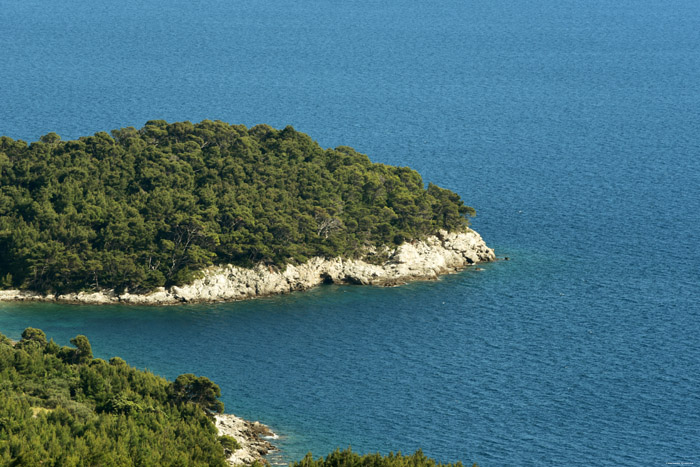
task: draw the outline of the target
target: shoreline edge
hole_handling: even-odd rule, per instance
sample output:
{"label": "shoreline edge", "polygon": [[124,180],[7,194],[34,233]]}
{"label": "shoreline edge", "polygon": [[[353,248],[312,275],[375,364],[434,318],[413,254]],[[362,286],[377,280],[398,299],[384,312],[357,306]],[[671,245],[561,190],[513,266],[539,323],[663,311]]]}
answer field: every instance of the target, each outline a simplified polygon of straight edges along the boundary
{"label": "shoreline edge", "polygon": [[[324,283],[394,286],[417,280],[436,280],[440,275],[454,273],[476,263],[496,261],[494,250],[489,248],[477,232],[469,229],[462,232],[449,232],[442,230],[426,239],[404,243],[392,249],[385,247],[379,252],[389,258],[381,264],[372,264],[361,259],[325,258],[315,257],[300,265],[288,265],[283,271],[270,266],[258,265],[251,269],[231,265],[210,267],[202,271],[201,277],[187,285],[162,288],[143,294],[125,292],[117,295],[113,290],[72,293],[57,295],[18,290],[0,290],[0,301],[31,301],[90,304],[173,305],[177,304],[237,301],[310,289]],[[378,254],[377,249],[368,251],[367,257]]]}

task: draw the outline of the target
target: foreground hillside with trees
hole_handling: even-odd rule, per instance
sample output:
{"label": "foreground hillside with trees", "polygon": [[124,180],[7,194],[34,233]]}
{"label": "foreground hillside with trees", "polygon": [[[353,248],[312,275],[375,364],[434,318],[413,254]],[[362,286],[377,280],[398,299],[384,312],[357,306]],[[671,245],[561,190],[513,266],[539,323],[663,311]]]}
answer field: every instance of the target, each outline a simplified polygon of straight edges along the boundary
{"label": "foreground hillside with trees", "polygon": [[[0,465],[93,466],[169,465],[188,466],[225,466],[227,455],[239,448],[235,438],[219,436],[212,420],[212,414],[224,411],[219,387],[208,379],[190,374],[181,375],[172,382],[148,372],[135,369],[117,356],[107,361],[93,357],[89,340],[80,334],[70,341],[73,346],[59,346],[39,329],[27,328],[16,344],[0,333]],[[419,452],[409,456],[396,455],[382,456],[378,454],[361,456],[348,450],[332,452],[326,459],[314,460],[310,453],[293,467],[367,466],[380,467],[436,467],[436,463]]]}
{"label": "foreground hillside with trees", "polygon": [[376,164],[347,146],[324,150],[308,136],[289,127],[279,131],[263,124],[252,128],[212,121],[171,123],[150,120],[140,131],[130,127],[64,142],[53,132],[30,144],[5,137],[0,137],[0,266],[0,288],[16,288],[52,293],[111,288],[139,292],[190,282],[199,270],[216,263],[249,266],[261,263],[274,267],[303,262],[312,257],[357,257],[365,254],[370,246],[390,245],[424,237],[441,229],[451,231],[464,229],[474,212],[454,193],[431,184],[426,188],[419,174],[408,168]]}
{"label": "foreground hillside with trees", "polygon": [[54,465],[58,466],[99,465],[159,465],[206,466],[225,465],[225,446],[230,447],[230,439],[220,439],[208,414],[223,411],[219,387],[204,377],[183,374],[172,383],[149,372],[137,370],[118,357],[106,361],[93,358],[90,342],[81,334],[70,341],[75,347],[59,346],[38,329],[27,328],[16,345],[0,333],[0,465]]}

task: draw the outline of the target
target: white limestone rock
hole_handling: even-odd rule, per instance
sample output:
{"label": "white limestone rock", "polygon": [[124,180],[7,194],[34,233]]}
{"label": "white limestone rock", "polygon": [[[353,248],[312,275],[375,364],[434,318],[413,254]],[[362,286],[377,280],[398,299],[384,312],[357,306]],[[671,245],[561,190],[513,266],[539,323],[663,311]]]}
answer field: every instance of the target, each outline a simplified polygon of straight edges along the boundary
{"label": "white limestone rock", "polygon": [[[134,304],[159,305],[193,302],[233,301],[309,289],[326,282],[372,285],[395,285],[412,280],[435,279],[439,275],[454,272],[472,264],[496,260],[494,251],[488,247],[478,233],[468,230],[460,233],[450,233],[443,231],[422,241],[407,242],[392,250],[385,249],[389,259],[381,265],[369,263],[363,260],[315,257],[301,265],[288,265],[283,271],[273,267],[258,265],[253,268],[243,268],[231,265],[211,267],[203,271],[200,278],[187,285],[165,289],[161,287],[147,294],[125,293],[118,295],[111,290],[91,293],[82,292],[55,296],[46,296],[32,292],[13,290],[0,291],[0,301],[12,301],[29,300],[73,302],[91,304],[121,303]],[[377,253],[375,248],[368,253]]]}

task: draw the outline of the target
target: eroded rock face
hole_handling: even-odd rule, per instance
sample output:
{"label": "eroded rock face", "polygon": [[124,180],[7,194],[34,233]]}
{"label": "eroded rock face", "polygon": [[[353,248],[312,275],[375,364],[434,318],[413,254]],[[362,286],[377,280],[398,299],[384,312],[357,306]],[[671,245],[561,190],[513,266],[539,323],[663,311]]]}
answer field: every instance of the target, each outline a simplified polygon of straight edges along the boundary
{"label": "eroded rock face", "polygon": [[462,233],[450,233],[443,231],[422,241],[405,243],[394,249],[387,251],[388,260],[379,265],[360,260],[347,260],[340,258],[327,259],[316,257],[300,265],[288,265],[284,271],[261,265],[249,269],[230,265],[211,267],[204,271],[203,277],[188,285],[166,289],[160,288],[148,294],[137,294],[125,293],[117,296],[113,291],[87,293],[83,292],[54,296],[44,296],[32,292],[0,291],[0,300],[33,300],[75,302],[95,304],[104,303],[117,303],[161,305],[188,302],[206,302],[239,300],[309,289],[325,282],[371,285],[395,285],[414,280],[435,279],[441,274],[452,273],[472,264],[496,260],[494,251],[486,245],[478,233],[470,230]]}

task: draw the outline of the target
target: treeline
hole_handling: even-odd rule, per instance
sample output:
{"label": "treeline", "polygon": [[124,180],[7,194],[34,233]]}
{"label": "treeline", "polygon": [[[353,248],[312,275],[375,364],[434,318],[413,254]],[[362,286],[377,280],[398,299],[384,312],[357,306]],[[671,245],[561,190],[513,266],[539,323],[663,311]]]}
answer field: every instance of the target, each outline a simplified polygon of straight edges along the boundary
{"label": "treeline", "polygon": [[30,144],[5,137],[0,137],[0,288],[17,288],[59,293],[79,290],[109,288],[137,291],[190,282],[196,272],[210,265],[230,263],[247,267],[261,262],[274,266],[302,262],[313,256],[363,256],[370,246],[397,244],[434,233],[439,229],[455,230],[464,228],[473,212],[455,193],[430,184],[426,190],[419,174],[411,169],[371,163],[367,157],[346,146],[324,150],[308,136],[288,127],[279,131],[263,124],[252,128],[213,121],[172,123],[150,120],[140,131],[131,127],[64,142],[53,132]]}
{"label": "treeline", "polygon": [[[288,467],[463,467],[463,463],[459,462],[453,464],[444,464],[436,462],[434,459],[429,458],[420,450],[410,455],[404,455],[400,453],[391,453],[387,457],[377,453],[373,454],[359,455],[349,448],[346,450],[337,450],[330,454],[325,458],[314,459],[310,452],[305,458],[298,462],[291,463]],[[475,463],[472,467],[478,467]]]}
{"label": "treeline", "polygon": [[219,438],[215,427],[208,414],[223,411],[219,387],[204,377],[183,374],[173,382],[127,365],[122,359],[115,357],[108,362],[93,358],[90,344],[86,336],[78,336],[70,341],[75,347],[59,346],[37,329],[27,328],[16,345],[0,333],[0,465],[88,466],[93,465],[138,465],[225,466],[225,450],[236,446],[228,437]]}

